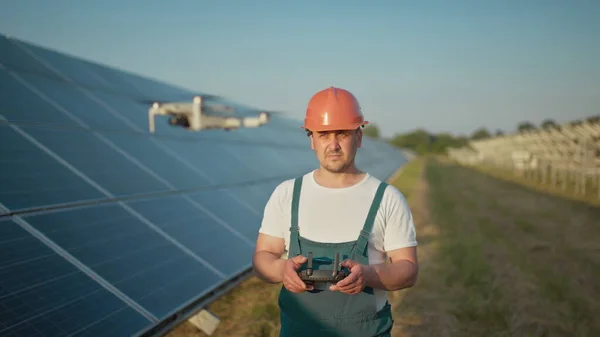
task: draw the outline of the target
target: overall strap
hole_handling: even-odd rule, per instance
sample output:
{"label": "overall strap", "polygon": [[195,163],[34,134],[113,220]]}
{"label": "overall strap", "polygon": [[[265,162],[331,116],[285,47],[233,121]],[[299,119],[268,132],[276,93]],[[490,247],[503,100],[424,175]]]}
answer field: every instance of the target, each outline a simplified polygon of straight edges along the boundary
{"label": "overall strap", "polygon": [[367,217],[362,230],[361,230],[356,246],[356,253],[364,256],[366,252],[367,247],[368,243],[375,219],[383,197],[386,187],[387,189],[388,184],[384,182],[381,182],[376,192],[375,196],[373,200]]}
{"label": "overall strap", "polygon": [[302,185],[302,181],[303,177],[299,177],[295,179],[294,184],[292,203],[291,217],[290,238],[290,243],[289,252],[296,252],[296,256],[302,254],[301,249],[299,238],[298,216],[300,193]]}

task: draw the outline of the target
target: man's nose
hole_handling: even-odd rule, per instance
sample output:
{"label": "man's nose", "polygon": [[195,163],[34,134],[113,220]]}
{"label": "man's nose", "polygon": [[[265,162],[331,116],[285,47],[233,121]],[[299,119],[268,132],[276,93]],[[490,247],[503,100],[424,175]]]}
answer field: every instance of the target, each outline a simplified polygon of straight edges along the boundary
{"label": "man's nose", "polygon": [[335,149],[339,149],[340,147],[340,143],[336,135],[334,133],[330,138],[330,148]]}

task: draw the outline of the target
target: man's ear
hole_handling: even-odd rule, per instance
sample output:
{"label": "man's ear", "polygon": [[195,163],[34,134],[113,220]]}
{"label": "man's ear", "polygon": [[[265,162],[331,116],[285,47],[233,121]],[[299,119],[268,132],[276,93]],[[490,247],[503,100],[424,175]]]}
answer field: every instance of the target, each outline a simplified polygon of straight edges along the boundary
{"label": "man's ear", "polygon": [[360,148],[362,144],[363,133],[361,128],[358,128],[357,131],[357,148]]}

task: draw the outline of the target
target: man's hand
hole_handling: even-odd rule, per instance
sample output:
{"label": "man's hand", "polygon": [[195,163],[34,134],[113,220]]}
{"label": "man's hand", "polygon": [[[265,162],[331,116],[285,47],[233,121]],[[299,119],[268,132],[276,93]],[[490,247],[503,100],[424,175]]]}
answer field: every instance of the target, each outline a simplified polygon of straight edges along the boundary
{"label": "man's hand", "polygon": [[341,267],[346,267],[350,270],[350,274],[344,279],[338,282],[337,284],[330,286],[330,291],[339,291],[348,294],[358,294],[364,289],[366,285],[367,275],[366,275],[369,271],[369,267],[362,265],[355,261],[351,260],[345,260],[340,263]]}
{"label": "man's hand", "polygon": [[299,255],[290,259],[286,260],[284,268],[283,283],[284,287],[290,292],[297,293],[313,289],[313,285],[308,285],[302,281],[298,275],[298,271],[302,264],[306,262],[307,258],[301,255]]}

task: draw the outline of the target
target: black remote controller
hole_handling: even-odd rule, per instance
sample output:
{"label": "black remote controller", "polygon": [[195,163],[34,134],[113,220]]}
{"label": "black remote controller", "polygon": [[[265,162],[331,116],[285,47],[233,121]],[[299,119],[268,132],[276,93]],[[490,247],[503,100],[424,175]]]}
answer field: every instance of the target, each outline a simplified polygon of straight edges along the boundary
{"label": "black remote controller", "polygon": [[309,252],[307,259],[307,266],[305,270],[301,270],[298,274],[300,278],[307,284],[324,283],[330,283],[335,284],[343,279],[349,275],[349,270],[346,268],[340,268],[339,263],[339,253],[335,254],[333,269],[324,269],[313,270],[313,261],[312,252]]}

